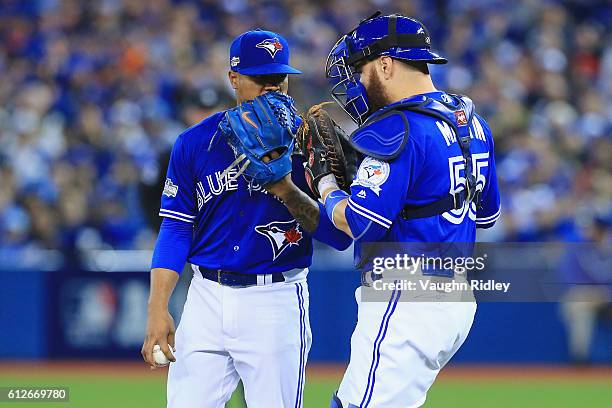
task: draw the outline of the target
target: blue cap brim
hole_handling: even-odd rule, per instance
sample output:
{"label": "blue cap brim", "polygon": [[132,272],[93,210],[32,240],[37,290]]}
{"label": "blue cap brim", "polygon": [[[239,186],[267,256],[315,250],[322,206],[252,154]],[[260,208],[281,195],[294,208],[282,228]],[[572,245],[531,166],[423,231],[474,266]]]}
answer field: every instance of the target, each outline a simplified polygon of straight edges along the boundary
{"label": "blue cap brim", "polygon": [[238,73],[251,76],[254,75],[260,75],[283,74],[302,74],[302,72],[286,64],[278,63],[272,63],[268,64],[262,65],[246,68],[243,68],[237,71]]}

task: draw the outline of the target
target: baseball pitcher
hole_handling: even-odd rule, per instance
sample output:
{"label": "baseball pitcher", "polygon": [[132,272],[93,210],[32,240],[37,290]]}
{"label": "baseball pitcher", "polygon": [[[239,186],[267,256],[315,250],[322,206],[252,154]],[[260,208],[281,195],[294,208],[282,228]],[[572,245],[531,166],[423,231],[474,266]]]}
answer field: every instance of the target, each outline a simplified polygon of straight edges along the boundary
{"label": "baseball pitcher", "polygon": [[[245,397],[249,408],[301,407],[304,382],[304,370],[311,343],[308,309],[309,297],[306,278],[312,255],[312,237],[319,238],[339,249],[346,249],[352,241],[345,233],[335,229],[328,219],[306,225],[298,223],[276,196],[267,192],[263,187],[292,173],[291,181],[308,192],[301,160],[293,154],[294,140],[300,121],[288,92],[288,74],[300,74],[298,70],[289,65],[289,47],[283,36],[269,31],[253,30],[240,35],[231,44],[229,80],[236,93],[237,107],[210,116],[181,134],[173,146],[159,213],[163,218],[153,257],[147,331],[142,350],[144,360],[154,368],[153,347],[158,344],[170,361],[167,385],[167,407],[223,408],[241,378],[244,385]],[[190,263],[194,273],[180,323],[175,335],[173,319],[168,312],[168,300],[186,261]]]}
{"label": "baseball pitcher", "polygon": [[[351,358],[337,393],[331,401],[331,408],[347,407],[404,408],[424,405],[427,392],[439,372],[465,341],[472,324],[476,308],[475,302],[424,302],[406,301],[409,293],[396,289],[388,292],[384,302],[363,301],[362,294],[387,273],[372,274],[372,251],[366,251],[366,243],[475,243],[476,228],[490,228],[500,216],[500,198],[497,185],[491,132],[485,120],[475,113],[473,102],[465,96],[449,94],[436,89],[429,74],[428,64],[445,64],[447,60],[431,50],[430,37],[425,27],[417,20],[399,15],[381,16],[379,12],[364,21],[337,42],[329,54],[326,71],[333,85],[332,97],[360,127],[350,135],[350,143],[363,157],[349,191],[342,190],[338,177],[344,154],[336,141],[342,138],[336,126],[330,126],[330,117],[319,107],[311,111],[305,121],[309,126],[301,131],[297,141],[306,159],[306,175],[312,190],[324,203],[323,209],[286,178],[267,188],[281,199],[301,224],[314,223],[326,218],[355,240],[355,262],[362,271],[362,286],[357,289],[358,319],[351,341]],[[454,269],[429,270],[430,277],[441,281],[453,279]]]}

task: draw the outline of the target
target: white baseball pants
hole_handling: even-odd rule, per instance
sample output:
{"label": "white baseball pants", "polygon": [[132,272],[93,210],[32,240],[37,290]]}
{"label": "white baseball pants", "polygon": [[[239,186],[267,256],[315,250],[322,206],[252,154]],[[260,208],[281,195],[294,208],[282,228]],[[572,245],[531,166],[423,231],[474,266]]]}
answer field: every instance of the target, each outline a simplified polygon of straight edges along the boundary
{"label": "white baseball pants", "polygon": [[388,302],[366,302],[361,300],[361,287],[356,290],[355,295],[358,305],[358,321],[351,339],[351,354],[350,361],[337,394],[344,407],[375,408],[415,408],[425,404],[426,394],[440,370],[451,358],[464,342],[472,325],[476,309],[476,302],[401,302],[401,291],[388,292]]}
{"label": "white baseball pants", "polygon": [[223,408],[242,378],[248,408],[301,408],[302,404],[306,361],[311,344],[311,334],[308,311],[309,307],[309,297],[306,279],[307,270],[285,272],[286,281],[243,288],[231,288],[202,278],[199,273],[194,273],[181,320],[176,333],[176,363],[170,363],[167,386],[167,408]]}

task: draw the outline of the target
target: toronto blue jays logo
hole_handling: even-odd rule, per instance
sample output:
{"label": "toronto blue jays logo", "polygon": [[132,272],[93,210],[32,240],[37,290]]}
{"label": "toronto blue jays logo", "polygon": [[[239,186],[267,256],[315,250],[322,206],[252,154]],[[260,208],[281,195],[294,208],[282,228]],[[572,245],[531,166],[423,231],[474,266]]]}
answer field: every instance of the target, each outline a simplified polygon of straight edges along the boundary
{"label": "toronto blue jays logo", "polygon": [[364,171],[366,172],[368,178],[372,178],[373,176],[377,176],[382,174],[382,165],[378,164],[371,164],[369,165],[364,167]]}
{"label": "toronto blue jays logo", "polygon": [[266,50],[271,56],[273,58],[274,58],[277,52],[283,49],[283,46],[278,39],[279,38],[275,38],[271,39],[266,39],[256,45],[257,48],[261,48]]}
{"label": "toronto blue jays logo", "polygon": [[270,242],[273,252],[273,261],[287,248],[294,245],[299,245],[299,241],[302,239],[303,235],[296,220],[291,221],[278,221],[269,223],[265,225],[260,225],[255,227],[256,232],[266,237]]}
{"label": "toronto blue jays logo", "polygon": [[357,172],[357,176],[352,185],[359,185],[371,189],[376,195],[380,195],[381,188],[380,186],[388,179],[390,171],[389,163],[384,162],[370,157],[366,157],[361,164]]}

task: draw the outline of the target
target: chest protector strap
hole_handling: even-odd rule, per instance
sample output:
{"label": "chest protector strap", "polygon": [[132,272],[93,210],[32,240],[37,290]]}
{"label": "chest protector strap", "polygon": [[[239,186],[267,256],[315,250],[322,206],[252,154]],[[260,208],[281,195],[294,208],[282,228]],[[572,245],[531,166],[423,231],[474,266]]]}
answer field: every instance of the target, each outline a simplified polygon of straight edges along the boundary
{"label": "chest protector strap", "polygon": [[469,126],[474,114],[474,107],[472,101],[465,96],[449,95],[452,101],[446,102],[439,101],[428,97],[418,97],[396,103],[380,110],[374,114],[358,129],[350,136],[354,148],[362,153],[381,160],[389,161],[395,159],[403,150],[409,136],[409,123],[403,111],[413,111],[439,119],[446,123],[454,130],[464,161],[464,169],[466,181],[465,188],[453,194],[449,194],[438,201],[423,206],[405,205],[401,213],[402,218],[406,220],[429,217],[441,214],[453,209],[461,209],[466,201],[480,205],[480,191],[476,191],[476,179],[473,172],[470,145],[471,140]]}

